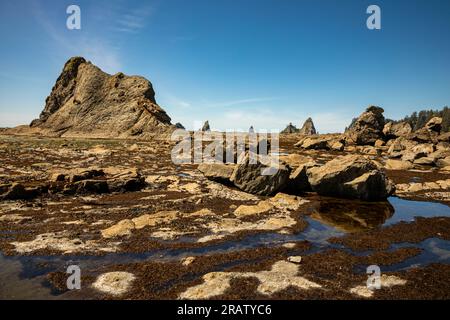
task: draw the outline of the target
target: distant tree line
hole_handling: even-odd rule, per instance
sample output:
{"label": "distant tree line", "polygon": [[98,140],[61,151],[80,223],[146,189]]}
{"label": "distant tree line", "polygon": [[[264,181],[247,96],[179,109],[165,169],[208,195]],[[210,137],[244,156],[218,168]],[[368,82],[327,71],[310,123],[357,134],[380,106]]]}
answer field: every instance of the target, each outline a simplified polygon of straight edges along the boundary
{"label": "distant tree line", "polygon": [[406,121],[410,124],[414,131],[420,129],[425,126],[425,125],[431,118],[436,117],[442,117],[442,132],[450,132],[450,108],[447,106],[440,110],[422,110],[418,112],[414,112],[410,115],[403,118],[399,120],[392,120],[386,119],[386,123],[392,121],[395,123]]}

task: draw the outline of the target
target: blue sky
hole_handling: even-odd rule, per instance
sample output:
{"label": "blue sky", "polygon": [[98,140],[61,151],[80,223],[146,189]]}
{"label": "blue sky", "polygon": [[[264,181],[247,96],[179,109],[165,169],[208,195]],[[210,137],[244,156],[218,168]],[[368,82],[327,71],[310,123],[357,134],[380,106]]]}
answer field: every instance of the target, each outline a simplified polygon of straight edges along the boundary
{"label": "blue sky", "polygon": [[[180,122],[189,128],[195,128],[208,118],[213,128],[224,130],[233,128],[246,130],[251,124],[258,129],[282,129],[289,121],[299,126],[310,115],[321,133],[340,131],[369,104],[382,105],[386,117],[397,118],[424,108],[439,108],[450,104],[450,0],[371,0],[159,0],[155,1],[105,0],[94,1],[2,0],[0,4],[0,126],[10,126],[27,123],[38,116],[65,61],[71,56],[82,55],[109,73],[121,72],[145,76],[152,82],[156,92],[157,102],[172,116],[173,123]],[[366,29],[366,9],[371,3],[381,6],[382,30]],[[67,30],[66,25],[66,9],[72,3],[81,7],[81,30]]]}

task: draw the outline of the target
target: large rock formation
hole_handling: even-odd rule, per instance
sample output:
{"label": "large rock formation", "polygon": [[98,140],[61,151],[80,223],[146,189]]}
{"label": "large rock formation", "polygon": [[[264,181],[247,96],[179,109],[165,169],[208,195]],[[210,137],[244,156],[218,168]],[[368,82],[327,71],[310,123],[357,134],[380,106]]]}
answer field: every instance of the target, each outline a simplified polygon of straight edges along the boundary
{"label": "large rock formation", "polygon": [[330,161],[320,167],[314,167],[308,170],[309,182],[313,190],[322,195],[351,198],[355,198],[368,201],[373,201],[385,199],[394,192],[395,188],[394,184],[385,176],[376,163],[362,156],[348,155]]}
{"label": "large rock formation", "polygon": [[404,122],[394,123],[391,121],[384,126],[383,133],[387,139],[394,139],[400,137],[405,137],[409,135],[412,131],[412,127],[411,126],[408,122]]}
{"label": "large rock formation", "polygon": [[299,129],[295,127],[292,123],[289,123],[285,129],[281,131],[281,133],[286,134],[294,133],[298,133],[299,131]]}
{"label": "large rock formation", "polygon": [[201,130],[201,131],[205,132],[210,131],[210,127],[208,119],[206,122],[205,120],[205,122]]}
{"label": "large rock formation", "polygon": [[350,127],[346,131],[346,135],[358,145],[374,145],[377,140],[384,138],[383,130],[385,125],[385,120],[383,114],[384,110],[382,108],[375,106],[369,106],[364,113],[362,113]]}
{"label": "large rock formation", "polygon": [[302,127],[299,132],[300,134],[305,135],[313,135],[317,134],[314,124],[311,118],[308,118],[304,123]]}
{"label": "large rock formation", "polygon": [[408,135],[408,139],[421,143],[437,143],[438,141],[438,137],[440,133],[442,126],[442,118],[438,117],[434,117],[428,121],[424,127]]}
{"label": "large rock formation", "polygon": [[114,75],[109,75],[81,57],[74,57],[67,61],[51,92],[50,96],[47,97],[45,107],[39,118],[30,123],[31,131],[50,136],[104,138],[141,138],[172,130],[171,119],[161,107],[155,102],[155,93],[151,83],[143,77],[137,76],[127,76],[122,73],[118,73]]}

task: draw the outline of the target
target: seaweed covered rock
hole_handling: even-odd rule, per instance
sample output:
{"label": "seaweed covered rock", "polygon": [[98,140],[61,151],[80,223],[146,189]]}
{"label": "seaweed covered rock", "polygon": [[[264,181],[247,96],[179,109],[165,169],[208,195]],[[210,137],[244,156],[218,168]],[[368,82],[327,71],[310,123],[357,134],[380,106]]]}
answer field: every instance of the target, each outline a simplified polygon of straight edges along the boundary
{"label": "seaweed covered rock", "polygon": [[384,200],[395,191],[395,186],[385,175],[379,168],[376,163],[362,156],[352,155],[339,157],[328,162],[320,167],[314,167],[308,170],[308,174],[309,182],[313,190],[322,195],[350,198],[355,198],[370,201]]}

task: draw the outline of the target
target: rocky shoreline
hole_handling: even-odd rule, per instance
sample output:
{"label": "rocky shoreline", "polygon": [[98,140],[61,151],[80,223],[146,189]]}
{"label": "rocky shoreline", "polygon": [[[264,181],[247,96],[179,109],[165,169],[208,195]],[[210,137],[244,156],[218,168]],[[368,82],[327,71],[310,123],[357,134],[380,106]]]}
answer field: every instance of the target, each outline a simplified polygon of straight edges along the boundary
{"label": "rocky shoreline", "polygon": [[[381,107],[370,106],[341,134],[318,134],[310,117],[299,130],[291,123],[275,142],[272,137],[257,140],[254,146],[245,140],[239,154],[236,149],[220,161],[177,162],[179,156],[172,153],[178,143],[170,138],[173,131],[184,127],[179,123],[172,125],[170,118],[156,102],[152,84],[145,78],[121,74],[109,75],[82,58],[76,57],[68,61],[48,98],[41,116],[28,126],[0,130],[0,264],[13,266],[0,271],[0,298],[27,296],[27,287],[38,287],[39,298],[60,299],[449,299],[448,275],[450,267],[450,134],[442,131],[442,118],[434,117],[415,132],[408,123],[386,121]],[[187,138],[192,135],[206,137],[200,145],[188,146],[188,158],[212,139],[211,125],[207,120],[200,131],[195,132],[181,131]],[[366,288],[366,268],[369,264],[381,267],[381,289],[373,291]],[[81,267],[82,290],[68,290],[66,269],[70,263]],[[252,126],[244,138],[256,134]],[[209,161],[218,154],[207,154]],[[269,154],[261,154],[267,146]]]}

